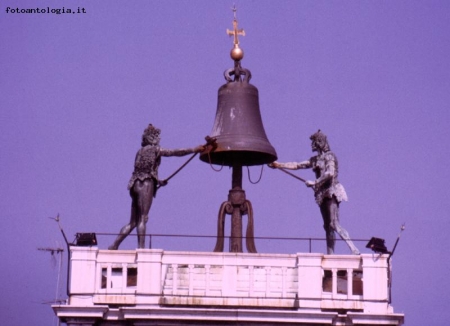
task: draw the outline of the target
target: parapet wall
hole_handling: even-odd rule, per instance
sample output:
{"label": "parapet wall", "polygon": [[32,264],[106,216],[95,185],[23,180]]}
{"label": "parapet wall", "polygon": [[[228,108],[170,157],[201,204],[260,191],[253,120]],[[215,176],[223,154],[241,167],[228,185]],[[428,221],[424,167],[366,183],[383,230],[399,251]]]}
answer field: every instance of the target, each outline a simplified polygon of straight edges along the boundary
{"label": "parapet wall", "polygon": [[59,317],[86,313],[82,310],[87,308],[92,315],[96,309],[100,318],[141,318],[142,312],[152,307],[160,309],[215,309],[254,309],[303,311],[324,316],[351,313],[358,315],[369,315],[399,317],[399,321],[391,325],[400,325],[403,315],[393,315],[393,309],[389,304],[388,273],[387,255],[327,255],[311,253],[283,254],[222,253],[202,252],[177,252],[154,249],[120,250],[99,250],[95,247],[72,247],[71,258],[70,294],[67,306],[54,306]]}

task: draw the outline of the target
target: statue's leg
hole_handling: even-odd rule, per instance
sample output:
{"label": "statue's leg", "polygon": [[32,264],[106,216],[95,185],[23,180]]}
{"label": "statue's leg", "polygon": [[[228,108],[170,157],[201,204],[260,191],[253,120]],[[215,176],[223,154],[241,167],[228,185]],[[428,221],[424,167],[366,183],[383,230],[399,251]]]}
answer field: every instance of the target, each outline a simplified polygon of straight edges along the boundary
{"label": "statue's leg", "polygon": [[135,188],[137,195],[138,214],[137,219],[138,248],[145,248],[146,222],[147,224],[149,211],[151,207],[153,199],[153,195],[155,190],[155,181],[152,179],[146,179],[143,181],[136,181]]}
{"label": "statue's leg", "polygon": [[108,249],[111,250],[117,250],[122,241],[127,237],[136,226],[137,225],[138,209],[136,197],[136,195],[131,192],[132,201],[130,218],[130,222],[121,229],[119,234],[114,242]]}
{"label": "statue's leg", "polygon": [[330,203],[331,199],[325,198],[321,204],[320,207],[321,212],[323,219],[324,225],[323,225],[326,234],[327,252],[328,255],[334,254],[335,240],[335,234],[334,230],[331,225],[332,216],[331,214],[332,212],[330,208]]}
{"label": "statue's leg", "polygon": [[347,231],[340,225],[339,218],[339,204],[334,196],[333,197],[330,201],[331,201],[330,207],[331,217],[331,222],[330,224],[331,228],[335,230],[339,235],[346,243],[349,247],[353,254],[360,254],[359,250],[356,247],[351,240],[349,235]]}

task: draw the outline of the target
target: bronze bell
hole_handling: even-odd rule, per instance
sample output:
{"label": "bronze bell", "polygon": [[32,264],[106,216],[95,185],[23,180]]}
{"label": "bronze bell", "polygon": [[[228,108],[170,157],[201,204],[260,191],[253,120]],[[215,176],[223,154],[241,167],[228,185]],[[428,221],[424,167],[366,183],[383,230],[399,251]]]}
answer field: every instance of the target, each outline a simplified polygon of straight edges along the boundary
{"label": "bronze bell", "polygon": [[[261,165],[273,162],[277,159],[276,151],[270,143],[266,135],[263,125],[260,112],[259,103],[258,89],[249,83],[251,76],[250,71],[241,67],[237,64],[234,69],[230,69],[225,72],[225,78],[229,81],[218,89],[218,102],[215,120],[210,137],[216,139],[217,147],[208,146],[207,150],[201,154],[200,159],[205,162],[219,165],[234,166],[246,166]],[[233,81],[230,75],[235,75]]]}
{"label": "bronze bell", "polygon": [[262,122],[259,105],[258,89],[249,83],[251,76],[250,71],[241,67],[240,61],[243,57],[243,52],[239,47],[238,35],[245,35],[244,29],[238,29],[238,23],[236,17],[236,8],[234,7],[233,31],[227,30],[227,34],[234,37],[234,47],[230,54],[234,62],[234,67],[225,71],[224,75],[227,83],[219,88],[217,110],[214,124],[211,134],[205,138],[207,142],[207,146],[200,156],[201,160],[207,163],[232,167],[232,187],[229,192],[227,201],[223,202],[219,211],[217,229],[217,238],[214,252],[222,252],[224,248],[224,242],[225,238],[224,231],[226,215],[231,215],[231,235],[229,241],[230,252],[243,252],[242,243],[243,238],[242,225],[242,218],[245,214],[249,217],[245,236],[247,251],[252,254],[257,252],[254,240],[253,208],[250,201],[246,199],[245,192],[242,188],[242,166],[263,165],[274,161],[278,158],[275,150],[268,140]]}

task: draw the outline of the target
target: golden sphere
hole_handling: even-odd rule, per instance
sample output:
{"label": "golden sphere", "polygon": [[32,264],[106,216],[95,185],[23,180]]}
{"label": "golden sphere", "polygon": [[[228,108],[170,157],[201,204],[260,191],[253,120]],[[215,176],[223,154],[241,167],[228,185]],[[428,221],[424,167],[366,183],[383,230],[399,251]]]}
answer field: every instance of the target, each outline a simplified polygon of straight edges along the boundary
{"label": "golden sphere", "polygon": [[243,58],[244,54],[243,50],[237,46],[236,46],[231,50],[230,54],[231,58],[235,61],[239,61]]}

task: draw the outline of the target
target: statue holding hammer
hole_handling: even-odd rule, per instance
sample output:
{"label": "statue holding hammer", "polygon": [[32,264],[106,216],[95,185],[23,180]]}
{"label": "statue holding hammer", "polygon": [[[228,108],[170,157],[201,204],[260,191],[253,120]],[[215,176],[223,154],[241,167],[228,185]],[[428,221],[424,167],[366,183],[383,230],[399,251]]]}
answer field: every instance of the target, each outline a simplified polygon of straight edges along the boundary
{"label": "statue holding hammer", "polygon": [[137,228],[138,240],[138,248],[144,248],[145,244],[146,224],[148,220],[148,215],[158,187],[166,185],[168,180],[158,180],[158,168],[160,164],[162,156],[184,156],[189,154],[202,152],[204,148],[203,144],[194,148],[180,149],[169,149],[161,148],[159,144],[161,131],[150,124],[145,130],[142,136],[141,148],[136,155],[133,173],[128,185],[128,189],[132,200],[131,215],[129,223],[122,227],[119,234],[114,242],[109,248],[111,250],[117,250],[120,244],[131,232],[135,228]]}
{"label": "statue holding hammer", "polygon": [[310,137],[312,151],[317,152],[317,155],[312,157],[308,160],[301,162],[292,162],[286,163],[274,162],[268,165],[273,168],[286,169],[294,170],[311,168],[315,174],[317,180],[311,181],[304,180],[307,187],[311,187],[314,191],[316,202],[319,206],[323,218],[327,244],[327,254],[333,254],[335,245],[335,231],[347,243],[353,254],[359,254],[360,252],[352,242],[348,233],[340,224],[339,219],[339,205],[341,201],[347,201],[347,195],[344,188],[338,181],[338,162],[336,156],[330,149],[326,135],[319,130]]}

